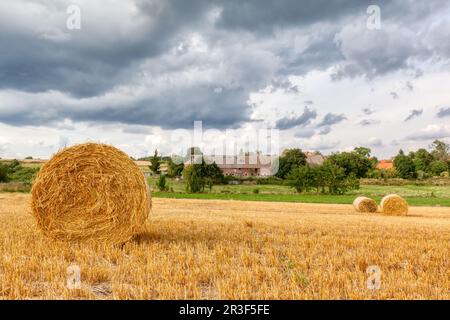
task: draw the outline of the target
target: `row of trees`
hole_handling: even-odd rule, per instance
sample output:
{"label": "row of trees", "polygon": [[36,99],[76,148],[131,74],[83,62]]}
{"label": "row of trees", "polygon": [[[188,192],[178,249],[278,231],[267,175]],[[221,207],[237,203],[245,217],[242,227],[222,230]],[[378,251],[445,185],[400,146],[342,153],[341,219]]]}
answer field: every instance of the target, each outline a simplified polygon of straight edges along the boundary
{"label": "row of trees", "polygon": [[[431,146],[431,152],[423,148],[405,155],[401,149],[393,161],[395,170],[386,171],[377,169],[378,159],[371,156],[371,149],[363,147],[357,147],[353,151],[336,153],[326,157],[322,165],[308,165],[306,156],[301,149],[288,149],[279,159],[279,168],[276,177],[285,183],[294,187],[298,192],[313,191],[334,194],[341,194],[351,190],[359,188],[359,179],[366,178],[398,177],[408,179],[424,178],[448,174],[450,164],[449,157],[449,145],[436,139]],[[154,156],[146,159],[151,161],[150,169],[155,173],[159,173],[161,160],[168,164],[168,177],[175,177],[183,175],[186,182],[187,192],[202,192],[207,187],[211,189],[214,184],[224,183],[225,178],[221,170],[215,163],[207,164],[203,159],[201,164],[193,164],[184,168],[183,159],[174,162],[171,157],[161,158],[156,150]],[[158,184],[160,189],[165,187],[165,177],[160,177]],[[189,150],[193,154],[197,154],[196,150]]]}
{"label": "row of trees", "polygon": [[410,152],[409,154],[405,154],[403,150],[400,150],[398,154],[393,161],[397,176],[404,179],[422,179],[434,176],[448,175],[449,167],[450,169],[450,160],[449,155],[450,149],[449,144],[435,139],[431,147],[431,152],[425,149],[420,149],[415,152]]}
{"label": "row of trees", "polygon": [[317,166],[311,166],[307,165],[301,166],[293,170],[289,175],[287,179],[288,183],[295,188],[297,192],[301,193],[302,192],[315,191],[319,193],[339,194],[343,194],[348,191],[359,188],[359,180],[353,173],[349,174],[345,173],[345,169],[329,161],[325,161],[323,165]]}
{"label": "row of trees", "polygon": [[308,165],[306,159],[306,155],[299,149],[293,149],[287,150],[279,160],[279,170],[276,175],[279,178],[286,180],[287,184],[291,185],[299,192],[309,191],[314,190],[321,193],[342,194],[349,190],[355,189],[359,189],[359,178],[365,177],[369,171],[376,166],[377,160],[370,157],[371,150],[367,148],[359,147],[350,152],[337,153],[330,156],[320,165]]}

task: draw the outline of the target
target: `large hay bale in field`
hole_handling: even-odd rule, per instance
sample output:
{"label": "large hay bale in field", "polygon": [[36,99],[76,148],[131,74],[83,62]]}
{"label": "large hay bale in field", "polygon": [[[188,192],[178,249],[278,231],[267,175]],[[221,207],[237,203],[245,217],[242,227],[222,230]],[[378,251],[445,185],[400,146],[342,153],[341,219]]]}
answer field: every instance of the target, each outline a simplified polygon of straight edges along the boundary
{"label": "large hay bale in field", "polygon": [[362,197],[358,197],[354,200],[353,205],[355,209],[357,212],[370,213],[376,212],[378,207],[376,202],[372,199],[367,197],[360,196]]}
{"label": "large hay bale in field", "polygon": [[71,241],[88,240],[98,242],[118,244],[130,240],[136,233],[140,232],[149,215],[151,207],[151,201],[150,192],[145,177],[137,165],[123,152],[111,146],[101,144],[87,143],[67,148],[54,155],[51,160],[44,164],[38,174],[32,189],[32,212],[40,228],[44,234],[54,239]]}
{"label": "large hay bale in field", "polygon": [[406,201],[400,196],[395,194],[391,194],[386,196],[382,199],[380,206],[383,213],[387,215],[399,215],[397,216],[407,215],[408,211],[408,205]]}

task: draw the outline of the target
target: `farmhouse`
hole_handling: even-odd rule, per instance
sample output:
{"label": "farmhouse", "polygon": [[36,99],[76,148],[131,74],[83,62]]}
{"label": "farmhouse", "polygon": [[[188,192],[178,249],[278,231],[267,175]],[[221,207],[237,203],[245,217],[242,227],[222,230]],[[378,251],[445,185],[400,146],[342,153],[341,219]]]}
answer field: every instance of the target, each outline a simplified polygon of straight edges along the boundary
{"label": "farmhouse", "polygon": [[308,152],[310,151],[306,152],[305,153],[307,163],[311,166],[318,166],[323,164],[325,160],[325,158],[322,154],[315,152]]}
{"label": "farmhouse", "polygon": [[[213,163],[214,161],[223,172],[225,176],[247,177],[254,176],[258,176],[263,177],[272,175],[272,164],[276,158],[272,156],[253,153],[254,154],[249,154],[236,156],[214,155],[203,155],[203,159],[208,163]],[[185,166],[201,162],[202,155],[192,155],[184,162]]]}
{"label": "farmhouse", "polygon": [[[202,156],[206,163],[211,163],[215,162],[223,172],[225,176],[246,177],[256,176],[257,177],[266,177],[274,175],[274,170],[278,169],[274,165],[278,157],[277,156],[263,155],[259,153],[251,153],[249,154],[236,156],[210,155],[194,154],[187,158],[184,165],[190,165],[196,163],[201,163]],[[315,152],[305,152],[307,163],[312,166],[318,165],[322,165],[325,159],[325,157],[319,153]]]}

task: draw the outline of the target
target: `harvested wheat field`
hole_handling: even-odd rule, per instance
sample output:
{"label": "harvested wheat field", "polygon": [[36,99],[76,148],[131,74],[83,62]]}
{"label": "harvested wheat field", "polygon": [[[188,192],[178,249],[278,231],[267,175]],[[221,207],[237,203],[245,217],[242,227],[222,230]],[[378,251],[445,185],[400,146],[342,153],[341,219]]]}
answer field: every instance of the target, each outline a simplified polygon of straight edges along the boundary
{"label": "harvested wheat field", "polygon": [[[450,299],[450,292],[450,208],[411,207],[408,216],[403,217],[356,213],[351,205],[331,205],[200,200],[155,199],[152,215],[147,230],[132,241],[120,247],[65,243],[52,240],[43,236],[35,224],[29,208],[30,196],[19,194],[0,194],[0,298],[11,299],[209,299]],[[381,271],[379,290],[368,289],[366,269],[375,264]],[[67,281],[75,264],[81,272],[79,287],[67,287]]]}

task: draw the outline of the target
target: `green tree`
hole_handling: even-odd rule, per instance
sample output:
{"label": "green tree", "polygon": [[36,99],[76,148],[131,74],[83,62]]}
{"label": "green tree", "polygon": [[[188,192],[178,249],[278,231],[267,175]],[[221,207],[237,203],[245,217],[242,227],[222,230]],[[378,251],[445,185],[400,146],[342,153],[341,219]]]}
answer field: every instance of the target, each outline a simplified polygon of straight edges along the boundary
{"label": "green tree", "polygon": [[202,178],[198,175],[198,171],[194,166],[196,165],[189,165],[184,168],[183,173],[184,180],[186,181],[186,188],[187,192],[192,193],[198,193],[203,191],[204,190],[204,186],[205,184]]}
{"label": "green tree", "polygon": [[415,164],[411,155],[405,155],[403,151],[404,150],[400,150],[398,155],[395,157],[393,161],[395,170],[396,170],[397,174],[400,178],[407,179],[415,179],[417,176]]}
{"label": "green tree", "polygon": [[431,147],[432,148],[432,152],[431,153],[434,159],[437,160],[448,161],[449,157],[450,145],[444,142],[439,140],[434,140]]}
{"label": "green tree", "polygon": [[8,167],[6,165],[0,164],[0,182],[8,182],[9,178],[8,180]]}
{"label": "green tree", "polygon": [[296,168],[291,171],[287,178],[288,180],[288,184],[295,188],[298,193],[310,191],[314,187],[316,186],[316,171],[308,165],[304,165]]}
{"label": "green tree", "polygon": [[168,186],[166,182],[166,178],[165,174],[160,174],[159,178],[156,184],[157,184],[157,186],[160,191],[164,191],[168,190]]}
{"label": "green tree", "polygon": [[371,149],[370,148],[359,146],[361,147],[356,147],[354,148],[354,152],[355,152],[361,156],[366,158],[370,158],[371,153]]}
{"label": "green tree", "polygon": [[213,182],[211,183],[218,184],[223,183],[224,179],[224,175],[223,172],[215,162],[214,162],[210,164],[206,164],[203,160],[201,165],[205,167],[204,173],[204,177],[210,178],[209,179]]}
{"label": "green tree", "polygon": [[154,155],[150,160],[151,163],[150,168],[153,173],[158,174],[160,173],[160,158],[157,150],[155,150]]}
{"label": "green tree", "polygon": [[171,177],[177,177],[181,176],[184,168],[183,158],[179,156],[172,156],[174,157],[170,157],[167,161],[169,166],[168,175]]}
{"label": "green tree", "polygon": [[447,162],[446,162],[442,160],[435,160],[437,161],[433,161],[430,165],[430,173],[434,176],[440,176],[442,172],[444,172],[448,170],[449,168]]}
{"label": "green tree", "polygon": [[346,175],[354,174],[357,178],[361,178],[366,177],[367,173],[374,168],[375,164],[369,157],[370,155],[370,149],[360,147],[357,151],[337,153],[331,155],[327,160],[331,164],[333,164],[343,169]]}
{"label": "green tree", "polygon": [[327,159],[321,167],[320,169],[321,181],[325,185],[321,188],[331,194],[343,194],[350,190],[359,189],[359,180],[356,175],[352,172],[349,174],[347,174],[345,169],[335,164],[334,162]]}
{"label": "green tree", "polygon": [[288,176],[291,171],[301,166],[306,165],[306,157],[304,153],[303,153],[301,149],[288,149],[279,159],[279,166],[278,171],[275,176],[284,179]]}
{"label": "green tree", "polygon": [[413,160],[415,167],[416,172],[421,171],[425,172],[429,172],[430,170],[430,165],[433,160],[434,160],[432,155],[425,149],[421,148],[415,152],[410,155],[413,159]]}

